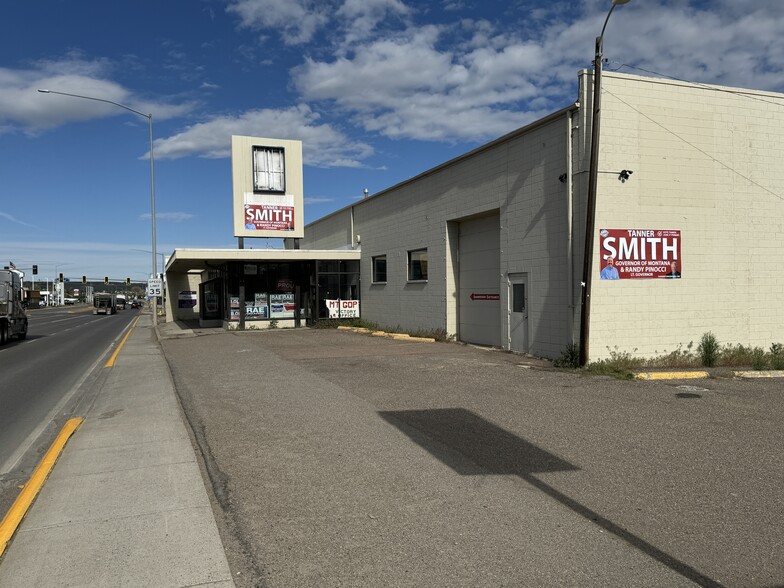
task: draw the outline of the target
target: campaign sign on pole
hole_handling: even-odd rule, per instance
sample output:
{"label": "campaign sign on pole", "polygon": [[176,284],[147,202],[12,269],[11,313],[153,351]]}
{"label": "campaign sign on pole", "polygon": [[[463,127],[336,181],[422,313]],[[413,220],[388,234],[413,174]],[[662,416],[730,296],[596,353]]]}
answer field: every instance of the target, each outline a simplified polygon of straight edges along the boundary
{"label": "campaign sign on pole", "polygon": [[645,229],[600,229],[600,280],[639,279],[680,278],[682,270],[681,247],[681,230]]}

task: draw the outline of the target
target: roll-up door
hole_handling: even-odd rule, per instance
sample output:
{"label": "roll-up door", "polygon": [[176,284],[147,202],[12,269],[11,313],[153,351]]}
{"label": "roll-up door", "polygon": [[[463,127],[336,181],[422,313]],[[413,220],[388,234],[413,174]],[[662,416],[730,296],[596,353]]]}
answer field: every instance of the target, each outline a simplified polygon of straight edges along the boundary
{"label": "roll-up door", "polygon": [[461,341],[485,345],[501,346],[500,280],[500,219],[498,214],[492,215],[460,222],[459,235],[459,337]]}

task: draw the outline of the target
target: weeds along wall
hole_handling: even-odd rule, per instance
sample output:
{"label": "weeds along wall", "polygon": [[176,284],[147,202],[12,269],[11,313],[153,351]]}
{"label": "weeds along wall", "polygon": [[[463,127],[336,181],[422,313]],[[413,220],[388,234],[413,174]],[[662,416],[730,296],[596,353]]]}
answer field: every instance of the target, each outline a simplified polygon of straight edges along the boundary
{"label": "weeds along wall", "polygon": [[[771,343],[784,341],[784,276],[780,252],[784,238],[784,95],[607,73],[603,77],[602,107],[590,337],[591,360],[608,357],[610,350],[628,351],[644,357],[657,356],[693,341],[695,347],[704,333],[711,331],[721,343],[769,347]],[[601,280],[598,275],[602,266],[600,230],[604,229],[680,230],[681,239],[680,279]],[[581,102],[589,105],[592,82],[587,72],[581,78]],[[633,175],[624,184],[618,180],[618,171],[633,170]]]}

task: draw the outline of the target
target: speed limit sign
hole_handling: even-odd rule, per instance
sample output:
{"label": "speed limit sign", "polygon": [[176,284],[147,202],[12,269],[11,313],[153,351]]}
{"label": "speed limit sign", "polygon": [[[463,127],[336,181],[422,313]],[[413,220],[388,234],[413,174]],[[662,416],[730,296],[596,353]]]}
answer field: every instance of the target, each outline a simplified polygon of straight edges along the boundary
{"label": "speed limit sign", "polygon": [[162,296],[162,279],[149,279],[147,289],[147,295],[151,297],[158,297]]}

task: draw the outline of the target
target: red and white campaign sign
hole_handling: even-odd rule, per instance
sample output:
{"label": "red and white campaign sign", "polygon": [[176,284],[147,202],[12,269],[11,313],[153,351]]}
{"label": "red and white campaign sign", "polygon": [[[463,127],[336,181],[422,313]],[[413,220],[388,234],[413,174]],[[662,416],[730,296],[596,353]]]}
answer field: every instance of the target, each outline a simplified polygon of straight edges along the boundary
{"label": "red and white campaign sign", "polygon": [[294,229],[294,207],[288,206],[261,204],[245,204],[245,228],[252,230],[271,230],[290,231]]}
{"label": "red and white campaign sign", "polygon": [[325,301],[329,314],[329,318],[359,318],[359,300],[344,300],[340,299],[334,300],[326,299]]}
{"label": "red and white campaign sign", "polygon": [[681,278],[681,230],[643,229],[600,229],[600,248],[601,256],[600,279],[605,280],[632,279]]}

